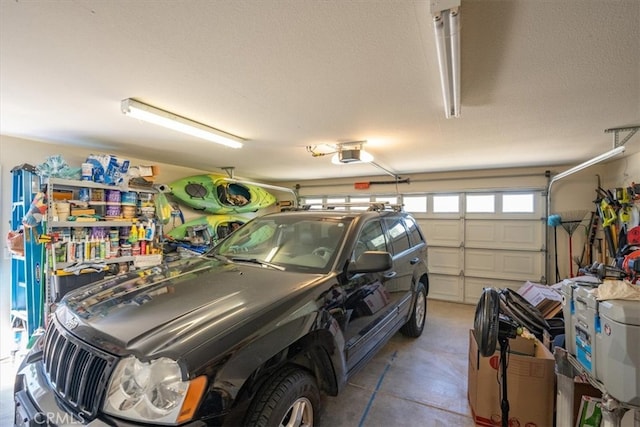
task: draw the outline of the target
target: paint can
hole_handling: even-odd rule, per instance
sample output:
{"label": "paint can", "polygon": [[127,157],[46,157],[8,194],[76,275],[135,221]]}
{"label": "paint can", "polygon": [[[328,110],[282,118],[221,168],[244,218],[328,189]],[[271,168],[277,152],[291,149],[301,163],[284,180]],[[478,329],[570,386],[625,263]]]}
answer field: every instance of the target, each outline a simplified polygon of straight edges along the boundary
{"label": "paint can", "polygon": [[118,190],[106,190],[106,201],[109,203],[116,203],[120,204],[121,202],[121,192]]}
{"label": "paint can", "polygon": [[120,245],[120,255],[123,257],[132,255],[132,245],[128,243],[127,243]]}
{"label": "paint can", "polygon": [[84,202],[88,202],[90,199],[90,192],[88,188],[81,188],[80,187],[79,192],[78,200]]}
{"label": "paint can", "polygon": [[124,205],[136,205],[137,203],[137,193],[135,192],[122,192],[121,197],[121,203]]}
{"label": "paint can", "polygon": [[120,204],[111,204],[107,203],[106,210],[106,217],[111,218],[117,218],[121,217],[121,208]]}
{"label": "paint can", "polygon": [[91,189],[91,195],[90,200],[93,202],[105,202],[105,190],[103,189]]}
{"label": "paint can", "polygon": [[122,217],[127,219],[131,219],[135,217],[136,213],[136,206],[123,205],[122,208]]}

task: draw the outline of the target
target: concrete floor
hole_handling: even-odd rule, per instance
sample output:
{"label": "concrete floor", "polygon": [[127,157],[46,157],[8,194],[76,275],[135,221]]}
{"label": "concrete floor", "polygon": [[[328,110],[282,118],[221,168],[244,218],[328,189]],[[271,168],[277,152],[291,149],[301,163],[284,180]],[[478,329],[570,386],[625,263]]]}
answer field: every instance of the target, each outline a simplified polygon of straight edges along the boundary
{"label": "concrete floor", "polygon": [[397,333],[383,349],[357,374],[352,378],[348,385],[338,397],[324,399],[320,422],[320,426],[414,426],[419,425],[432,427],[447,426],[465,427],[474,426],[467,398],[468,330],[472,328],[475,306],[429,300],[426,327],[421,338],[411,339]]}
{"label": "concrete floor", "polygon": [[[467,364],[468,332],[473,324],[474,306],[429,300],[426,329],[420,339],[410,339],[398,334],[355,376],[339,396],[323,398],[323,407],[318,425],[334,427],[339,426],[395,426],[461,427],[474,426],[467,399]],[[7,359],[0,364],[0,426],[12,426],[13,418],[12,386],[16,364]]]}

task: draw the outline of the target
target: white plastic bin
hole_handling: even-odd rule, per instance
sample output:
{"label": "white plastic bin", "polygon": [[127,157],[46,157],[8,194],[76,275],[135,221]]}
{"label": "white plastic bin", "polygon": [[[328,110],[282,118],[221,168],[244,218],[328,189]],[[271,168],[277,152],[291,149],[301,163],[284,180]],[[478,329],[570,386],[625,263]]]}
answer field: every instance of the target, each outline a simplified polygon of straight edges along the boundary
{"label": "white plastic bin", "polygon": [[640,301],[611,300],[599,302],[600,326],[595,346],[597,360],[602,361],[598,366],[598,377],[610,395],[621,402],[627,403],[640,407]]}

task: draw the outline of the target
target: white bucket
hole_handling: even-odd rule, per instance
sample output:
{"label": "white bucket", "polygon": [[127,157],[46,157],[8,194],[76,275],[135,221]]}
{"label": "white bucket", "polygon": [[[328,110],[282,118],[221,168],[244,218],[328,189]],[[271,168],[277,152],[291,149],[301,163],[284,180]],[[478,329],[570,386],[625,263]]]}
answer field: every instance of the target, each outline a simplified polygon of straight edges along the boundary
{"label": "white bucket", "polygon": [[62,221],[66,221],[68,218],[70,214],[70,204],[67,202],[56,202],[55,206],[59,220]]}

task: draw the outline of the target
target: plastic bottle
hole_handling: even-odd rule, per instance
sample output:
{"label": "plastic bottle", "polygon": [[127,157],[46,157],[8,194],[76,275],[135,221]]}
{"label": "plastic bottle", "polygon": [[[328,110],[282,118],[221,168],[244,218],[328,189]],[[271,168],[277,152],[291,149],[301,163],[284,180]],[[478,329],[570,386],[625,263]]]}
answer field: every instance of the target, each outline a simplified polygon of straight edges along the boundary
{"label": "plastic bottle", "polygon": [[88,236],[85,236],[84,247],[84,252],[83,259],[86,261],[92,259],[91,254],[91,245]]}
{"label": "plastic bottle", "polygon": [[99,258],[102,260],[106,259],[107,255],[106,257],[107,252],[106,251],[106,244],[104,238],[101,238],[99,241]]}
{"label": "plastic bottle", "polygon": [[150,222],[146,230],[146,233],[145,240],[151,241],[154,239],[155,235],[155,224],[154,222]]}
{"label": "plastic bottle", "polygon": [[129,243],[133,243],[137,241],[138,239],[138,234],[136,224],[132,224],[128,238]]}
{"label": "plastic bottle", "polygon": [[146,234],[146,232],[143,224],[141,223],[139,223],[137,232],[138,234],[138,240],[145,240]]}

